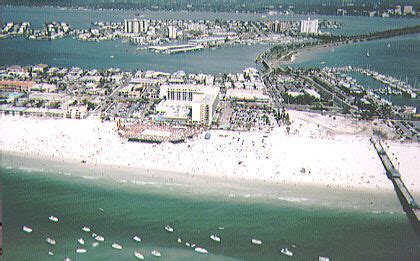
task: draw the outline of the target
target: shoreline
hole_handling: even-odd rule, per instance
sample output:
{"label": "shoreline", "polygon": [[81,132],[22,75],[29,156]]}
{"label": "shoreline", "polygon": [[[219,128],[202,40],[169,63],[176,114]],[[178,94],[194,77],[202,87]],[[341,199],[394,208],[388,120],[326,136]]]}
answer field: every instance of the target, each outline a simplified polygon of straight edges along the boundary
{"label": "shoreline", "polygon": [[[372,123],[355,121],[342,117],[333,118],[312,113],[290,111],[293,121],[288,135],[284,126],[276,127],[270,134],[263,131],[237,132],[218,130],[212,130],[212,139],[206,140],[203,133],[178,145],[164,143],[159,145],[129,142],[117,136],[114,123],[108,122],[101,123],[98,119],[90,118],[82,120],[29,118],[12,116],[1,116],[3,134],[0,138],[0,149],[5,152],[14,152],[75,161],[120,166],[169,171],[197,176],[219,177],[272,183],[305,184],[318,185],[324,188],[337,188],[383,190],[393,190],[391,182],[387,179],[382,165],[369,141]],[[408,189],[420,191],[419,185],[413,173],[413,185]]]}
{"label": "shoreline", "polygon": [[[361,195],[387,195],[397,203],[392,182],[387,178],[382,164],[369,140],[373,131],[378,128],[385,131],[389,128],[381,122],[359,121],[340,116],[332,117],[309,112],[289,111],[292,121],[288,132],[285,126],[275,128],[269,132],[255,130],[248,132],[235,132],[220,130],[210,130],[211,138],[205,139],[204,132],[179,144],[165,143],[159,144],[131,143],[119,137],[112,122],[101,122],[92,116],[82,120],[31,118],[15,116],[1,116],[2,132],[0,139],[0,149],[3,156],[9,155],[21,157],[42,169],[46,166],[38,164],[38,160],[51,162],[51,166],[58,165],[57,172],[63,171],[63,163],[83,171],[86,179],[90,179],[103,176],[117,182],[140,184],[155,184],[184,187],[187,193],[199,194],[204,191],[208,194],[223,195],[229,198],[230,190],[248,197],[252,194],[265,194],[274,199],[282,198],[286,201],[326,201],[334,194],[338,206],[348,199],[339,194],[350,194],[361,202],[365,201]],[[415,172],[418,168],[420,144],[409,144],[389,141],[390,149],[400,161],[402,178],[413,196],[420,195],[420,183]],[[103,172],[89,172],[90,167]],[[120,177],[112,172],[125,173]],[[34,168],[29,164],[25,168]],[[304,192],[311,189],[311,193]]]}
{"label": "shoreline", "polygon": [[127,192],[133,191],[142,193],[155,194],[168,197],[185,197],[197,200],[213,200],[220,201],[232,200],[237,203],[242,204],[259,203],[307,209],[333,209],[337,210],[375,213],[386,213],[403,212],[394,191],[378,191],[366,189],[326,188],[315,184],[271,183],[254,180],[240,180],[229,177],[225,178],[206,176],[198,176],[164,170],[158,170],[144,169],[136,167],[101,164],[83,163],[70,160],[61,161],[36,155],[27,155],[19,153],[2,152],[2,168],[24,171],[29,173],[34,172],[41,172],[50,178],[71,183],[82,183],[87,186],[96,185],[104,188],[121,189]]}
{"label": "shoreline", "polygon": [[[323,44],[295,49],[290,51],[286,54],[282,56],[282,59],[272,59],[266,64],[271,64],[273,68],[283,65],[293,65],[296,60],[299,56],[303,56],[303,59],[306,59],[305,55],[314,51],[324,50],[330,47],[341,47],[353,44],[361,43],[365,42],[378,41],[386,39],[389,39],[401,37],[406,37],[406,36],[419,34],[419,32],[415,32],[417,33],[404,34],[386,37],[371,39],[357,40],[357,39],[345,41],[330,43],[323,43]],[[258,58],[263,54],[271,50],[271,48],[262,52],[258,55],[256,59]]]}

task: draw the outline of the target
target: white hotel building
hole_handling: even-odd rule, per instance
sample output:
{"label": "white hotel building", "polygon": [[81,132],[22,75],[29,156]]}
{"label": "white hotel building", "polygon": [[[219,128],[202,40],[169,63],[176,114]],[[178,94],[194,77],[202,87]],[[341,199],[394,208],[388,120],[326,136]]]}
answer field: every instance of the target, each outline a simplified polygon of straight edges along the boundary
{"label": "white hotel building", "polygon": [[309,17],[308,20],[302,20],[301,23],[301,33],[309,34],[313,34],[318,33],[319,27],[318,19],[312,20],[311,21]]}
{"label": "white hotel building", "polygon": [[146,33],[148,29],[149,24],[148,20],[142,19],[141,20],[135,19],[125,19],[124,22],[124,32],[127,33],[139,34]]}
{"label": "white hotel building", "polygon": [[[211,86],[188,84],[172,84],[170,85],[161,85],[160,90],[159,98],[164,99],[157,105],[156,110],[159,112],[164,113],[164,117],[168,118],[185,119],[189,114],[190,109],[191,111],[191,121],[198,124],[210,126],[214,117],[218,105],[220,88]],[[177,114],[180,111],[182,115]]]}

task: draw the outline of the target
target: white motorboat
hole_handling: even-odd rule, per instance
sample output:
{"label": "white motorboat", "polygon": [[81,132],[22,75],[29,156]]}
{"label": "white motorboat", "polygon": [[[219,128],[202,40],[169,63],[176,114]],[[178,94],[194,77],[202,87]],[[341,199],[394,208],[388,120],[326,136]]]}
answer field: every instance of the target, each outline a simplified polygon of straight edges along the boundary
{"label": "white motorboat", "polygon": [[27,233],[31,233],[33,230],[33,229],[27,226],[23,226],[22,229],[23,231]]}
{"label": "white motorboat", "polygon": [[137,251],[135,253],[134,251],[134,256],[139,259],[143,260],[144,258],[144,256],[142,255],[143,254]]}
{"label": "white motorboat", "polygon": [[224,230],[224,227],[218,227],[219,230]]}
{"label": "white motorboat", "polygon": [[76,253],[85,253],[88,251],[86,249],[82,248],[78,248],[77,250],[76,248]]}
{"label": "white motorboat", "polygon": [[156,257],[161,257],[161,253],[159,251],[155,249],[155,250],[152,251],[151,254]]}
{"label": "white motorboat", "polygon": [[177,241],[178,243],[182,243],[182,242],[181,238],[178,238]]}
{"label": "white motorboat", "polygon": [[72,259],[68,257],[63,260],[65,261],[72,261]]}
{"label": "white motorboat", "polygon": [[96,233],[92,233],[91,236],[93,238],[94,238],[98,235]]}
{"label": "white motorboat", "polygon": [[133,240],[137,242],[141,242],[142,241],[140,237],[136,236],[135,237],[134,235]]}
{"label": "white motorboat", "polygon": [[85,242],[83,238],[80,238],[77,240],[80,245],[84,245],[85,243]]}
{"label": "white motorboat", "polygon": [[54,256],[54,253],[51,251],[49,251],[48,254],[50,256]]}
{"label": "white motorboat", "polygon": [[221,240],[219,236],[215,235],[211,235],[210,237],[213,241],[220,242]]}
{"label": "white motorboat", "polygon": [[262,241],[257,239],[253,239],[251,240],[252,244],[261,245],[262,243]]}
{"label": "white motorboat", "polygon": [[196,247],[195,250],[196,252],[204,254],[207,254],[209,252],[205,249],[200,247]]}
{"label": "white motorboat", "polygon": [[58,222],[60,220],[58,218],[54,216],[50,216],[49,219],[49,220],[54,222]]}
{"label": "white motorboat", "polygon": [[56,241],[52,238],[48,237],[46,240],[47,243],[51,245],[55,245],[56,243]]}
{"label": "white motorboat", "polygon": [[92,247],[96,247],[100,244],[97,242],[93,242],[92,245]]}
{"label": "white motorboat", "polygon": [[191,244],[191,248],[194,248],[196,245],[197,244]]}
{"label": "white motorboat", "polygon": [[117,243],[113,243],[112,246],[112,248],[119,250],[122,250],[123,247],[121,247],[123,246]]}
{"label": "white motorboat", "polygon": [[171,226],[167,225],[166,225],[164,229],[169,232],[173,232],[174,230]]}
{"label": "white motorboat", "polygon": [[330,258],[329,257],[319,256],[318,260],[321,261],[330,261]]}
{"label": "white motorboat", "polygon": [[282,248],[281,251],[282,254],[289,256],[293,256],[293,252],[291,251],[286,248]]}
{"label": "white motorboat", "polygon": [[89,227],[84,226],[83,228],[82,226],[82,231],[86,232],[90,232],[91,231]]}
{"label": "white motorboat", "polygon": [[103,236],[99,235],[97,235],[97,237],[96,235],[94,239],[98,241],[103,242],[105,240]]}
{"label": "white motorboat", "polygon": [[185,243],[186,246],[190,247],[190,243],[188,242]]}

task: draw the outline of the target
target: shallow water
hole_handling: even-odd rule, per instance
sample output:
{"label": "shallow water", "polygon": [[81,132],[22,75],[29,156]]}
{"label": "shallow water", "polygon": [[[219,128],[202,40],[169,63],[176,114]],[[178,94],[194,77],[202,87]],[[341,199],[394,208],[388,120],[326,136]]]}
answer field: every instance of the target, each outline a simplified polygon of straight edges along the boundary
{"label": "shallow water", "polygon": [[[162,254],[162,260],[226,260],[230,258],[246,260],[278,260],[284,258],[279,251],[282,247],[288,247],[295,253],[294,258],[298,260],[314,260],[320,255],[325,255],[337,260],[414,260],[420,256],[418,241],[403,212],[376,212],[372,213],[315,207],[293,206],[297,202],[274,203],[259,201],[246,202],[232,198],[209,199],[205,194],[201,196],[196,194],[180,196],[176,193],[162,193],[167,188],[154,188],[153,194],[141,186],[126,184],[104,185],[97,181],[70,176],[61,179],[53,176],[58,173],[35,170],[21,170],[13,168],[2,168],[3,177],[4,241],[4,260],[48,260],[48,250],[55,253],[54,260],[62,260],[67,256],[77,260],[134,260],[133,252],[138,249],[148,258],[152,249],[158,248]],[[95,232],[105,237],[105,242],[94,248],[90,244],[94,241],[80,229],[84,226],[88,226]],[[177,243],[177,238],[202,246],[209,251],[209,255],[200,255],[184,245]],[[80,236],[86,239],[88,252],[84,254],[76,254],[77,240]],[[44,241],[49,236],[54,237],[58,243],[53,248]],[[124,245],[123,251],[112,250],[111,245],[114,241]],[[214,233],[218,234],[222,239],[221,243],[214,242],[208,237]],[[23,225],[31,226],[34,230],[31,234],[24,233],[21,229]],[[264,241],[260,247],[250,243],[251,237]],[[171,224],[175,230],[173,234],[167,232],[162,228],[167,224]],[[51,214],[61,219],[57,224],[47,219]],[[139,234],[144,241],[137,243],[130,238]],[[224,229],[218,230],[221,225]]]}

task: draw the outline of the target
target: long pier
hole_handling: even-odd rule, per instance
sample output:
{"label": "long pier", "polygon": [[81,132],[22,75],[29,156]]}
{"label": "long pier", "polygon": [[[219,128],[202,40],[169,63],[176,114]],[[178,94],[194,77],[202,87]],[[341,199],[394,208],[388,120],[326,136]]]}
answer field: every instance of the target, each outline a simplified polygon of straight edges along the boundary
{"label": "long pier", "polygon": [[386,171],[386,175],[392,182],[394,186],[397,195],[402,206],[415,230],[418,235],[420,235],[420,208],[414,198],[411,194],[401,178],[400,172],[396,169],[383,147],[380,141],[376,141],[371,138],[371,141],[376,150],[379,157]]}

